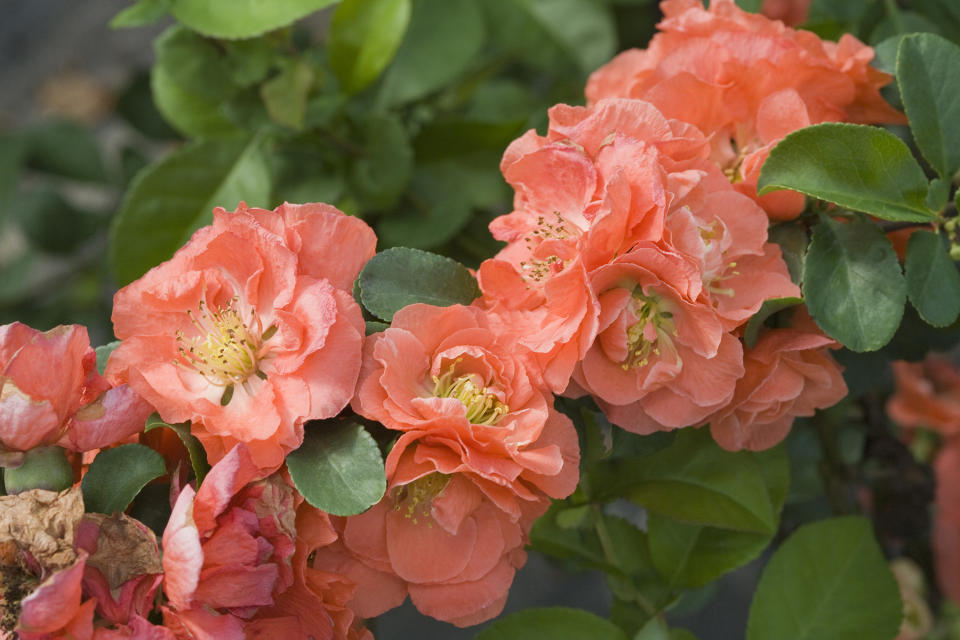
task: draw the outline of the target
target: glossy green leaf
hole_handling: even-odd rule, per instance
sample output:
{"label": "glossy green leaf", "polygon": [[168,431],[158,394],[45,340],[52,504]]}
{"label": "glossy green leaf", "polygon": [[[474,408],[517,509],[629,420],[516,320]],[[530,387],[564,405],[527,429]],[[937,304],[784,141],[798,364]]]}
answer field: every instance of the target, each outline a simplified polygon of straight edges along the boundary
{"label": "glossy green leaf", "polygon": [[167,0],[172,14],[181,22],[193,30],[209,36],[228,39],[252,37],[290,24],[297,20],[333,3],[337,0]]}
{"label": "glossy green leaf", "polygon": [[96,365],[98,373],[103,375],[109,358],[112,353],[121,343],[118,339],[109,343],[99,346],[95,348],[96,358]]}
{"label": "glossy green leaf", "polygon": [[448,306],[456,304],[468,305],[481,293],[474,277],[463,265],[449,258],[417,249],[398,247],[379,252],[368,262],[358,277],[361,298],[364,307],[380,319],[390,322],[397,311],[410,304],[423,303],[439,306]]}
{"label": "glossy green leaf", "polygon": [[610,9],[604,4],[588,0],[483,0],[483,7],[493,28],[490,33],[506,48],[517,53],[527,62],[542,67],[568,67],[571,61],[585,74],[608,62],[615,52],[617,44],[616,30]]}
{"label": "glossy green leaf", "polygon": [[393,58],[404,37],[411,14],[411,0],[343,0],[336,9],[331,20],[327,41],[330,65],[345,92],[349,94],[361,91],[377,79]]}
{"label": "glossy green leaf", "polygon": [[956,74],[960,64],[960,47],[934,34],[916,34],[904,38],[899,45],[897,60],[897,82],[915,141],[925,159],[945,178],[951,178],[960,168],[960,131],[956,125],[960,120],[960,77]]}
{"label": "glossy green leaf", "polygon": [[754,13],[759,12],[761,7],[763,3],[763,0],[736,0],[736,4],[745,11],[752,12]]}
{"label": "glossy green leaf", "polygon": [[639,459],[617,458],[592,471],[591,483],[600,498],[626,497],[650,511],[683,522],[734,530],[770,534],[776,529],[776,512],[765,484],[763,469],[749,452],[728,452],[716,445],[706,428],[681,430],[671,445],[656,453]]}
{"label": "glossy green leaf", "polygon": [[348,181],[356,197],[368,208],[378,210],[387,209],[394,206],[410,182],[414,167],[414,156],[407,133],[401,121],[395,115],[381,114],[372,114],[364,121],[362,134],[363,142],[362,155],[353,162],[348,173]]}
{"label": "glossy green leaf", "polygon": [[273,120],[279,124],[295,129],[303,129],[306,110],[307,98],[314,81],[314,74],[309,65],[301,61],[295,61],[285,66],[281,73],[261,85],[260,92],[268,113]]}
{"label": "glossy green leaf", "polygon": [[118,13],[109,21],[109,26],[113,29],[146,26],[156,22],[167,15],[168,9],[166,0],[138,0]]}
{"label": "glossy green leaf", "polygon": [[887,130],[871,126],[835,123],[824,123],[801,129],[790,134],[773,149],[763,167],[758,184],[758,193],[763,194],[779,189],[790,189],[855,210],[893,221],[931,221],[936,215],[925,206],[928,183],[923,171],[903,142]]}
{"label": "glossy green leaf", "polygon": [[[650,553],[654,565],[671,588],[698,588],[743,565],[757,557],[768,546],[774,534],[734,531],[676,521],[651,512],[648,516],[647,524]],[[762,452],[749,454],[760,470],[775,517],[781,510],[789,488],[789,462],[784,445]]]}
{"label": "glossy green leaf", "polygon": [[797,305],[803,302],[803,298],[789,297],[765,300],[758,311],[749,319],[744,332],[744,341],[747,346],[751,348],[755,345],[765,321],[772,315],[780,311]]}
{"label": "glossy green leaf", "polygon": [[412,16],[407,31],[392,63],[386,72],[379,98],[382,104],[389,106],[404,104],[421,98],[446,86],[474,64],[484,42],[485,34],[483,15],[476,0],[414,0]]}
{"label": "glossy green leaf", "polygon": [[365,332],[367,336],[380,332],[384,331],[389,328],[389,324],[377,321],[365,321]]}
{"label": "glossy green leaf", "polygon": [[957,270],[957,266],[950,257],[942,238],[936,233],[925,230],[917,230],[912,233],[908,243],[906,260],[904,266],[908,297],[923,319],[928,323],[937,327],[944,327],[953,323],[960,314],[960,274]]}
{"label": "glossy green leaf", "polygon": [[854,351],[873,351],[885,345],[895,333],[902,317],[906,296],[906,286],[896,254],[888,239],[876,225],[862,218],[845,224],[822,215],[820,224],[815,227],[804,267],[804,296],[807,307],[815,321],[826,333]]}
{"label": "glossy green leaf", "polygon": [[166,474],[166,467],[163,457],[153,449],[139,444],[124,444],[113,448],[100,451],[94,459],[83,479],[81,486],[86,510],[90,512],[109,514],[120,511],[124,511],[144,486],[149,482]]}
{"label": "glossy green leaf", "polygon": [[583,610],[561,607],[548,607],[542,608],[528,609],[511,614],[497,620],[475,636],[475,640],[583,640],[587,638],[591,640],[629,640],[621,629],[609,621]]}
{"label": "glossy green leaf", "polygon": [[23,159],[28,167],[41,171],[78,180],[98,182],[105,182],[109,178],[97,140],[92,131],[74,122],[63,120],[51,120],[35,125],[25,132]]}
{"label": "glossy green leaf", "polygon": [[303,445],[288,455],[286,461],[291,478],[297,489],[310,504],[333,515],[347,516],[360,513],[378,502],[386,491],[386,484],[383,460],[376,442],[361,425],[347,421],[327,420],[307,423]]}
{"label": "glossy green leaf", "polygon": [[232,82],[229,61],[222,51],[212,42],[181,26],[177,25],[167,29],[155,42],[156,62],[151,73],[151,86],[157,109],[172,126],[183,134],[193,137],[222,137],[239,134],[239,128],[226,115],[222,105],[236,94],[237,89]]}
{"label": "glossy green leaf", "polygon": [[797,530],[772,557],[761,578],[751,607],[746,638],[750,640],[850,640],[889,640],[897,635],[902,613],[899,589],[875,539],[870,523],[861,517],[842,517],[808,524]]}
{"label": "glossy green leaf", "polygon": [[270,195],[270,174],[257,139],[196,142],[183,147],[141,172],[134,180],[115,219],[111,232],[111,257],[118,283],[123,285],[139,277],[150,268],[171,257],[196,229],[212,221],[212,209],[219,205],[232,210],[241,200],[252,206],[266,206]]}
{"label": "glossy green leaf", "polygon": [[189,422],[173,424],[168,423],[162,420],[156,412],[147,418],[144,429],[144,433],[159,428],[167,428],[172,430],[179,438],[187,451],[198,485],[202,482],[210,468],[205,451],[200,440],[191,434]]}
{"label": "glossy green leaf", "polygon": [[788,268],[792,280],[795,284],[802,285],[803,271],[803,266],[809,243],[806,228],[794,223],[782,223],[773,225],[768,230],[768,240],[780,246],[783,258]]}
{"label": "glossy green leaf", "polygon": [[283,56],[282,49],[277,46],[277,40],[269,35],[256,38],[243,40],[223,41],[219,44],[224,47],[227,61],[229,65],[232,80],[237,86],[248,87],[257,84],[264,80],[276,62],[289,62]]}

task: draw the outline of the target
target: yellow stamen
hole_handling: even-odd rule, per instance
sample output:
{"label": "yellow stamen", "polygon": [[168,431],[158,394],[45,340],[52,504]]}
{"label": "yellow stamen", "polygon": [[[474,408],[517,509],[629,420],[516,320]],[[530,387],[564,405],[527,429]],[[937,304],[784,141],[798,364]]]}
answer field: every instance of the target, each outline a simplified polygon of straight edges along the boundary
{"label": "yellow stamen", "polygon": [[672,337],[677,335],[672,313],[662,309],[662,300],[655,295],[646,296],[639,288],[633,292],[632,310],[637,320],[627,330],[628,355],[621,365],[624,370],[643,367],[649,364],[651,357],[661,356],[660,341],[664,341],[672,353]]}
{"label": "yellow stamen", "polygon": [[180,357],[175,364],[195,370],[206,378],[212,385],[225,387],[220,404],[227,405],[233,395],[234,385],[245,383],[252,374],[264,379],[266,375],[259,367],[269,349],[263,344],[278,331],[274,324],[264,330],[255,309],[251,311],[249,322],[245,322],[237,307],[238,297],[234,297],[227,306],[211,312],[203,300],[198,301],[198,314],[188,309],[187,314],[198,335],[189,339],[179,330],[176,335]]}
{"label": "yellow stamen", "polygon": [[469,374],[456,376],[455,369],[461,359],[457,359],[442,376],[433,376],[434,388],[433,393],[434,397],[445,397],[454,398],[460,401],[466,409],[466,418],[473,424],[493,426],[504,416],[509,412],[509,407],[501,401],[485,387],[475,381],[475,374]]}
{"label": "yellow stamen", "polygon": [[422,477],[410,483],[396,488],[393,493],[394,508],[399,511],[404,510],[407,518],[412,520],[414,524],[419,524],[419,517],[429,517],[433,499],[442,493],[450,479],[449,475],[436,472]]}

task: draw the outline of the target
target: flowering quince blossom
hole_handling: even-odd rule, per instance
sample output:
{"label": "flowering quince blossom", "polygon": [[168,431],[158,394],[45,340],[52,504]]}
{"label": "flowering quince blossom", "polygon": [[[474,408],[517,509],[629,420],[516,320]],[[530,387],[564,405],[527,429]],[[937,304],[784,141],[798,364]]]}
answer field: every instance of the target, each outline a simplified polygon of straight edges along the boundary
{"label": "flowering quince blossom", "polygon": [[711,433],[718,444],[729,450],[763,450],[774,446],[786,437],[796,416],[813,416],[815,410],[834,405],[847,395],[848,390],[837,364],[829,354],[828,349],[838,347],[837,343],[819,332],[809,332],[794,328],[769,330],[763,333],[754,347],[746,351],[744,357],[745,376],[738,381],[733,398],[725,407],[709,418]]}
{"label": "flowering quince blossom", "polygon": [[945,595],[955,603],[960,605],[960,441],[953,437],[938,454],[934,466],[936,480],[935,515],[932,544],[936,572],[940,587]]}
{"label": "flowering quince blossom", "polygon": [[16,462],[21,453],[37,447],[54,444],[79,452],[106,446],[139,432],[152,409],[126,385],[111,386],[96,370],[96,354],[90,345],[86,328],[79,325],[60,326],[46,332],[38,331],[18,322],[0,327],[0,461]]}
{"label": "flowering quince blossom", "polygon": [[960,434],[960,369],[944,356],[932,354],[922,361],[914,363],[899,361],[892,364],[896,385],[896,392],[889,400],[886,407],[888,415],[901,426],[910,428],[925,427],[936,431],[949,438]]}
{"label": "flowering quince blossom", "polygon": [[[767,216],[752,200],[734,190],[710,158],[707,138],[689,124],[667,119],[649,102],[612,98],[589,108],[558,106],[550,111],[550,127],[544,139],[530,132],[511,145],[504,157],[505,176],[517,191],[514,211],[490,224],[495,236],[510,243],[497,257],[482,264],[479,273],[485,304],[495,322],[512,327],[517,341],[537,352],[547,380],[560,361],[542,357],[553,352],[548,338],[536,344],[532,338],[571,300],[582,299],[592,324],[583,323],[576,337],[580,356],[565,373],[574,377],[567,394],[591,393],[614,423],[639,433],[698,424],[731,401],[737,380],[743,375],[742,348],[733,331],[757,312],[765,299],[799,295],[776,245],[767,242]],[[566,279],[554,294],[549,287],[577,264],[583,277]],[[554,338],[563,344],[566,333]]]}
{"label": "flowering quince blossom", "polygon": [[516,569],[525,563],[524,543],[532,521],[546,509],[550,499],[569,496],[578,481],[579,448],[572,422],[552,408],[550,393],[534,384],[529,356],[500,337],[489,325],[487,314],[478,308],[458,306],[439,308],[416,303],[396,312],[391,328],[372,337],[365,346],[363,367],[353,408],[359,413],[401,433],[386,460],[388,493],[382,501],[364,514],[334,521],[342,535],[342,543],[321,549],[318,556],[358,583],[359,589],[350,605],[361,617],[373,616],[401,603],[408,593],[420,612],[464,627],[496,616],[502,609]]}
{"label": "flowering quince blossom", "polygon": [[325,204],[283,205],[272,212],[241,205],[234,213],[216,208],[212,225],[201,229],[170,259],[115,294],[113,317],[116,336],[123,341],[111,357],[106,374],[114,380],[128,382],[169,422],[192,421],[192,432],[202,441],[212,462],[218,460],[238,442],[245,442],[264,476],[281,465],[285,454],[302,444],[304,420],[333,417],[350,401],[359,369],[364,326],[360,310],[348,291],[358,272],[375,251],[375,237],[368,225]]}
{"label": "flowering quince blossom", "polygon": [[933,532],[933,549],[937,578],[944,593],[956,603],[960,605],[960,437],[960,368],[943,356],[930,353],[923,362],[893,362],[896,392],[888,401],[886,409],[889,416],[901,426],[909,428],[923,427],[939,432],[946,440],[933,463],[936,480],[935,513]]}
{"label": "flowering quince blossom", "polygon": [[905,118],[882,99],[878,90],[893,78],[869,65],[874,51],[847,33],[836,43],[824,41],[811,32],[791,29],[781,22],[741,10],[733,0],[714,0],[706,10],[699,0],[667,0],[660,4],[665,17],[646,50],[633,49],[622,53],[592,74],[585,90],[589,104],[611,97],[637,98],[653,102],[665,115],[693,124],[712,139],[712,158],[719,164],[738,190],[758,200],[773,219],[795,218],[804,208],[804,195],[782,190],[757,198],[756,185],[763,162],[775,144],[792,131],[821,122],[905,123]]}
{"label": "flowering quince blossom", "polygon": [[[312,510],[299,517],[295,503],[302,500],[284,478],[276,474],[255,482],[259,471],[245,444],[237,445],[212,469],[196,492],[188,485],[180,493],[163,536],[164,592],[170,602],[163,608],[165,624],[180,638],[238,639],[279,637],[328,639],[349,637],[353,616],[341,604],[352,592],[343,579],[306,567],[307,556],[316,548],[337,538],[325,514]],[[333,612],[328,612],[324,592],[329,591]]]}

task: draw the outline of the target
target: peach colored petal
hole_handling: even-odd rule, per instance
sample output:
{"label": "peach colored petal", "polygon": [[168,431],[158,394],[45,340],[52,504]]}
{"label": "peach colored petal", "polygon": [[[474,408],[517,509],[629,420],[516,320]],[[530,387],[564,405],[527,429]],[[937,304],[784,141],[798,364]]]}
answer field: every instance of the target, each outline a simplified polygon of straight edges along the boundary
{"label": "peach colored petal", "polygon": [[192,516],[195,493],[191,486],[186,486],[177,499],[162,537],[164,578],[164,591],[173,606],[179,610],[188,610],[198,583],[203,560],[203,554],[198,531]]}
{"label": "peach colored petal", "polygon": [[937,579],[941,589],[955,603],[960,603],[960,447],[956,440],[951,440],[938,454],[934,464],[936,479],[935,516],[932,541]]}
{"label": "peach colored petal", "polygon": [[497,566],[480,580],[455,584],[438,585],[418,584],[410,586],[410,597],[415,606],[423,613],[458,626],[469,626],[496,617],[502,610],[516,569],[506,559],[502,559]]}
{"label": "peach colored petal", "polygon": [[83,573],[87,554],[81,550],[76,561],[68,567],[54,572],[47,578],[29,595],[22,600],[18,626],[18,630],[27,633],[52,633],[66,626],[77,613],[81,603]]}

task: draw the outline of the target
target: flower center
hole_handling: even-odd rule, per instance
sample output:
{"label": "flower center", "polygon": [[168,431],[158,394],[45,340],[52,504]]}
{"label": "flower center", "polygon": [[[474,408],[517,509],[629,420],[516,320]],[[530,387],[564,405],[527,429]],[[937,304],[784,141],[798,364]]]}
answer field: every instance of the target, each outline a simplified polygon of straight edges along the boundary
{"label": "flower center", "polygon": [[531,257],[519,263],[523,280],[538,283],[562,271],[566,265],[564,260],[559,256],[554,254],[538,259],[533,258],[536,248],[543,242],[549,240],[565,241],[579,234],[575,225],[569,225],[558,212],[554,212],[555,223],[551,223],[542,215],[537,217],[537,226],[524,239],[527,250]]}
{"label": "flower center", "polygon": [[655,357],[661,354],[661,340],[672,350],[672,337],[677,334],[672,312],[661,309],[661,299],[655,295],[645,295],[638,287],[633,294],[630,308],[637,319],[627,330],[628,354],[621,367],[625,370],[647,366],[652,355]]}
{"label": "flower center", "polygon": [[450,479],[450,475],[434,472],[395,489],[393,495],[395,507],[398,511],[405,510],[405,516],[417,525],[419,516],[429,517],[432,500],[443,492]]}
{"label": "flower center", "polygon": [[472,424],[493,426],[509,411],[509,407],[498,399],[495,394],[491,392],[485,387],[476,383],[474,374],[456,376],[455,369],[457,363],[455,361],[442,376],[433,376],[434,386],[433,396],[438,397],[456,398],[466,407],[466,417]]}
{"label": "flower center", "polygon": [[256,310],[251,311],[249,322],[245,322],[236,307],[239,298],[235,296],[227,307],[221,307],[214,311],[209,310],[203,299],[198,302],[198,314],[188,309],[187,314],[200,335],[189,339],[180,330],[176,334],[180,359],[175,363],[190,367],[201,374],[213,385],[226,387],[221,404],[227,404],[232,396],[234,385],[244,383],[252,374],[266,380],[266,374],[261,371],[259,366],[269,348],[264,346],[265,342],[276,333],[276,325],[272,325],[264,331]]}

